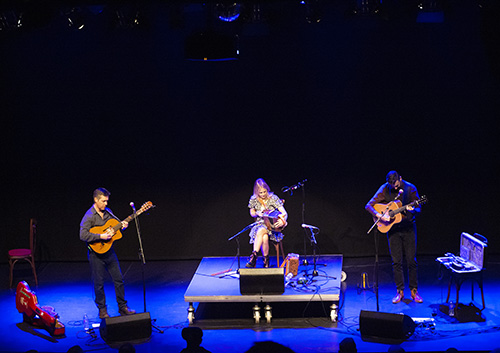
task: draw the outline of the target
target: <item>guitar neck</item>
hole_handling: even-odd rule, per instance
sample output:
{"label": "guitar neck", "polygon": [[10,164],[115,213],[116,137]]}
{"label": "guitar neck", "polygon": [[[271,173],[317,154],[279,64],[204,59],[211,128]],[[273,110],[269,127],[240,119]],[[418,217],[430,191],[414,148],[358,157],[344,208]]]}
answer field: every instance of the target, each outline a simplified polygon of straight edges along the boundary
{"label": "guitar neck", "polygon": [[390,217],[392,217],[404,211],[409,206],[415,206],[413,205],[418,204],[418,200],[417,200],[398,208],[389,212]]}
{"label": "guitar neck", "polygon": [[[153,207],[156,207],[151,203],[153,202],[149,201],[144,204],[143,204],[141,208],[132,214],[127,217],[123,222],[127,222],[128,223],[147,210]],[[115,232],[119,230],[123,227],[122,224],[122,222],[120,222],[114,226],[113,227],[113,228]]]}
{"label": "guitar neck", "polygon": [[[143,212],[140,210],[135,213],[128,216],[128,217],[123,221],[128,223],[134,219]],[[121,229],[123,226],[121,222],[120,222],[114,226],[113,229],[115,232]]]}

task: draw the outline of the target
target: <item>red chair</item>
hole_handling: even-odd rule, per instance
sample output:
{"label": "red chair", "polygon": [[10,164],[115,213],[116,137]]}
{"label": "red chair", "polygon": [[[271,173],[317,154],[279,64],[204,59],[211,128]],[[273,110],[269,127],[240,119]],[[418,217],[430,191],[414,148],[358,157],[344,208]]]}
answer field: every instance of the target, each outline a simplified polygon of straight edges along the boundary
{"label": "red chair", "polygon": [[15,265],[17,261],[22,260],[26,260],[31,266],[33,273],[35,281],[36,286],[38,286],[38,283],[35,266],[35,259],[36,237],[36,220],[32,218],[30,221],[30,249],[15,249],[9,250],[8,255],[10,271],[9,281],[9,288],[12,288],[13,280],[13,270]]}

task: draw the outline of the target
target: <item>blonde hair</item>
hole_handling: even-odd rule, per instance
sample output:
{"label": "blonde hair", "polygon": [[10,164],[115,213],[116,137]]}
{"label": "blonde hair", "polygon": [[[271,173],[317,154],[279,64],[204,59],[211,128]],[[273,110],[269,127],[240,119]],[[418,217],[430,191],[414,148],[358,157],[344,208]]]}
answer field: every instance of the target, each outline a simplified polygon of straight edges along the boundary
{"label": "blonde hair", "polygon": [[266,189],[269,195],[273,194],[272,193],[269,186],[268,185],[262,178],[260,178],[255,181],[253,189],[253,195],[258,198],[258,194],[260,189]]}

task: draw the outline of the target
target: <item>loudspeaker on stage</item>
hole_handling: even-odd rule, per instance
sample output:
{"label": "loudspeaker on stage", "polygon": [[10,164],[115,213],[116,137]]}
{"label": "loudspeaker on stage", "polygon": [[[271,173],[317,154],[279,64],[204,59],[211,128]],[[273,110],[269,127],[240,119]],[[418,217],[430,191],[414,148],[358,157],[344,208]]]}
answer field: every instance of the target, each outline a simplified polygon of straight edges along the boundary
{"label": "loudspeaker on stage", "polygon": [[359,320],[360,331],[362,339],[365,341],[377,342],[393,344],[401,343],[413,334],[416,326],[412,318],[403,314],[399,314],[376,312],[361,310]]}
{"label": "loudspeaker on stage", "polygon": [[152,325],[149,311],[144,313],[140,313],[129,315],[106,318],[102,320],[99,329],[101,337],[106,343],[115,342],[123,342],[139,340],[149,338],[152,333]]}

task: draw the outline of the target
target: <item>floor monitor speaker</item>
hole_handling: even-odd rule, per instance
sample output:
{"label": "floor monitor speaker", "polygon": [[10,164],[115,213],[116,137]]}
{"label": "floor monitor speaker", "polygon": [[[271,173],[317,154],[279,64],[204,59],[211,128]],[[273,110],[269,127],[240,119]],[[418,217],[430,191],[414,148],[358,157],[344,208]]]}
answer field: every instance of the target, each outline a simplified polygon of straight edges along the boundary
{"label": "floor monitor speaker", "polygon": [[284,268],[242,268],[239,270],[240,276],[240,293],[243,295],[281,294],[284,294]]}
{"label": "floor monitor speaker", "polygon": [[149,312],[106,318],[102,320],[99,329],[102,339],[106,342],[122,342],[139,340],[149,338],[152,332],[152,326]]}
{"label": "floor monitor speaker", "polygon": [[388,343],[401,343],[413,334],[416,326],[412,318],[403,314],[399,314],[376,312],[361,310],[359,320],[360,331],[362,339],[366,341],[384,341]]}

